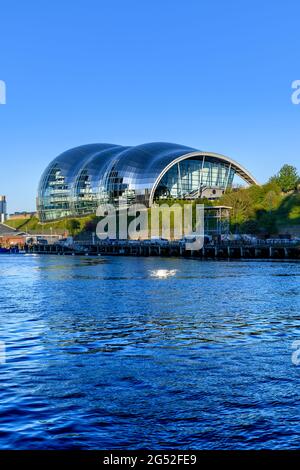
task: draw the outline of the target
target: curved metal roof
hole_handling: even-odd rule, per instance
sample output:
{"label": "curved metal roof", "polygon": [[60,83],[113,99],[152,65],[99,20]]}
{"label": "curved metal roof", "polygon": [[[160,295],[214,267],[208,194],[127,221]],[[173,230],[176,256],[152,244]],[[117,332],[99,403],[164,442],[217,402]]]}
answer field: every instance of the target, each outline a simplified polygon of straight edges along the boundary
{"label": "curved metal roof", "polygon": [[[129,147],[125,147],[113,144],[90,144],[81,146],[65,151],[53,160],[48,166],[44,173],[45,177],[56,164],[60,168],[67,180],[75,180],[80,174],[83,169],[91,171],[96,179],[101,177],[103,173],[113,166],[118,171],[125,177],[130,174],[131,183],[144,180],[145,175],[156,174],[155,181],[161,177],[171,166],[179,161],[192,157],[205,156],[217,159],[230,164],[241,178],[249,184],[258,184],[257,180],[252,176],[250,172],[237,162],[226,156],[216,153],[200,151],[194,148],[172,143],[160,142],[155,142]],[[129,170],[134,168],[134,174]]]}
{"label": "curved metal roof", "polygon": [[58,167],[62,172],[67,182],[71,182],[73,183],[75,179],[80,172],[81,168],[86,164],[86,162],[96,157],[100,152],[105,151],[107,152],[111,149],[121,147],[113,144],[87,144],[70,149],[62,153],[52,160],[45,170],[41,178],[39,187],[39,191],[46,182],[48,176],[53,168]]}

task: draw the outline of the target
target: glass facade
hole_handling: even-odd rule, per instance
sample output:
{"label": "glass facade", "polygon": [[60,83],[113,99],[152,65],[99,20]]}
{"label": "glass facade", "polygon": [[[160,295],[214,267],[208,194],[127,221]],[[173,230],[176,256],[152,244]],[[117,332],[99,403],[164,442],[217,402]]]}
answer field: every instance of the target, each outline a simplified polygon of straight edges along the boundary
{"label": "glass facade", "polygon": [[249,183],[256,183],[250,174],[235,162],[221,155],[201,152],[189,147],[168,143],[151,143],[132,147],[127,147],[110,144],[90,144],[66,151],[53,160],[46,169],[41,178],[38,191],[37,204],[38,213],[41,221],[53,220],[69,216],[78,216],[96,213],[97,208],[100,204],[109,203],[116,205],[129,205],[133,203],[142,203],[149,206],[156,200],[160,198],[177,198],[218,197],[226,188],[231,186],[236,172]]}
{"label": "glass facade", "polygon": [[226,188],[231,186],[235,175],[235,171],[229,163],[223,163],[214,158],[204,156],[187,159],[180,161],[169,169],[161,179],[155,192],[154,199],[167,198],[181,199],[196,198],[204,196],[213,198],[219,196],[224,192]]}

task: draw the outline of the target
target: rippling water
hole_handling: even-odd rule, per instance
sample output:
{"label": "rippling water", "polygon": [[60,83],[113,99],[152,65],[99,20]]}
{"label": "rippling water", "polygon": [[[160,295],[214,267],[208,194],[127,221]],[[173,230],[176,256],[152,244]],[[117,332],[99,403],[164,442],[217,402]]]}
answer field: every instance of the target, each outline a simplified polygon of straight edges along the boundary
{"label": "rippling water", "polygon": [[93,258],[0,255],[0,340],[6,343],[6,363],[0,365],[0,449],[159,449],[163,448],[206,449],[297,448],[300,442],[300,368],[293,364],[291,358],[293,341],[300,340],[299,280],[300,264],[296,262],[203,262],[195,260],[148,258]]}

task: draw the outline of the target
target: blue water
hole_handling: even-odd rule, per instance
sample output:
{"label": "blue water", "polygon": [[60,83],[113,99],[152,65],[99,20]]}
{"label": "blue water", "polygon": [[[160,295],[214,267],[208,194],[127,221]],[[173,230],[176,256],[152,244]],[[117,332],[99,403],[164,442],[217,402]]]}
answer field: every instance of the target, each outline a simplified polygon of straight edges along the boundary
{"label": "blue water", "polygon": [[0,449],[225,449],[298,448],[300,444],[300,368],[292,363],[292,342],[300,339],[300,262],[202,262],[198,260],[147,258],[88,258],[43,256],[0,255],[0,340],[6,343],[6,362],[0,365]]}

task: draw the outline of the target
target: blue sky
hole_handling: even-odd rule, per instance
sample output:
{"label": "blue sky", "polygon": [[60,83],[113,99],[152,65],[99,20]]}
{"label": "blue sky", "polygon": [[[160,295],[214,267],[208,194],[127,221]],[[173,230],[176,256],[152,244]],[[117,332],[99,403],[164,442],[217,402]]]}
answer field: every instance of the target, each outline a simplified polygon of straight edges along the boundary
{"label": "blue sky", "polygon": [[291,103],[291,82],[300,78],[299,54],[300,48],[299,15],[300,5],[296,0],[287,0],[283,2],[227,0],[179,0],[62,0],[43,1],[29,0],[1,3],[0,50],[0,79],[7,83],[7,105],[0,105],[0,152],[1,158],[0,193],[8,196],[9,210],[34,210],[36,191],[40,175],[50,160],[63,151],[74,146],[95,142],[109,142],[127,145],[155,141],[177,142],[201,149],[223,153],[243,164],[263,183],[286,162],[299,166],[299,149],[300,107]]}

